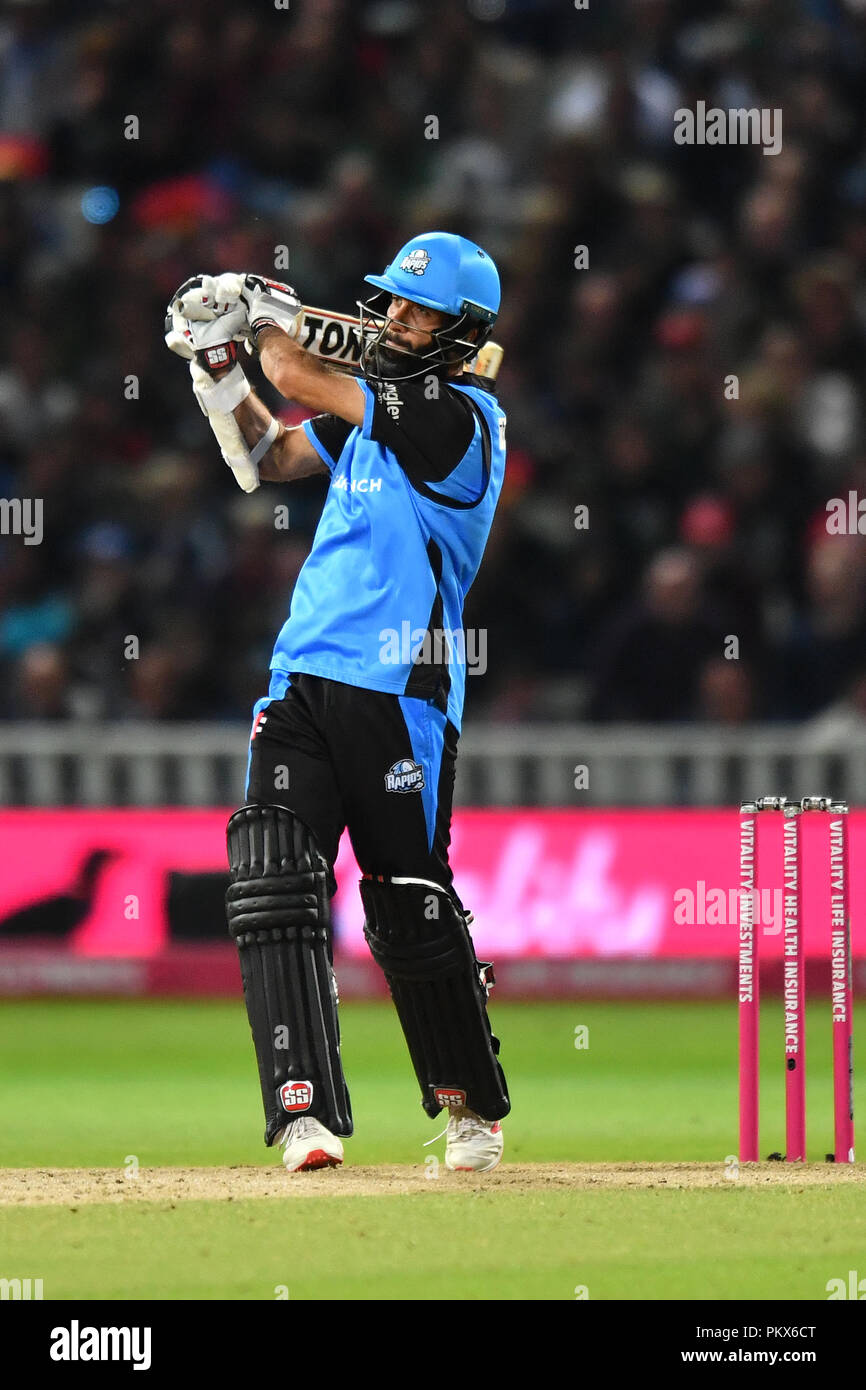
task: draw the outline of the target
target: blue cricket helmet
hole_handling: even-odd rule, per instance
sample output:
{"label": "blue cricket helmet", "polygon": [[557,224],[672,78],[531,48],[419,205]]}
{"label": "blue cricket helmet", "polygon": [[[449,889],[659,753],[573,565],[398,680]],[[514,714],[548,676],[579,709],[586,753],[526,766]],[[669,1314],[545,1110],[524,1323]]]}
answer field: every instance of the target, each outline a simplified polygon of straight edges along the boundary
{"label": "blue cricket helmet", "polygon": [[[404,380],[431,370],[446,370],[473,357],[488,338],[499,310],[501,294],[498,270],[489,255],[472,241],[451,233],[436,231],[413,236],[399,251],[381,275],[366,275],[364,281],[389,295],[395,295],[449,315],[454,321],[431,332],[432,351],[418,354],[384,342],[388,324],[383,309],[359,300],[362,349],[361,364],[365,374],[375,379]],[[401,371],[407,357],[415,364],[413,371]],[[461,335],[474,329],[471,341]]]}
{"label": "blue cricket helmet", "polygon": [[500,280],[495,264],[483,249],[467,239],[450,233],[432,232],[414,237],[401,248],[382,275],[366,275],[365,281],[381,289],[455,316],[466,314],[491,324],[495,321],[500,305]]}

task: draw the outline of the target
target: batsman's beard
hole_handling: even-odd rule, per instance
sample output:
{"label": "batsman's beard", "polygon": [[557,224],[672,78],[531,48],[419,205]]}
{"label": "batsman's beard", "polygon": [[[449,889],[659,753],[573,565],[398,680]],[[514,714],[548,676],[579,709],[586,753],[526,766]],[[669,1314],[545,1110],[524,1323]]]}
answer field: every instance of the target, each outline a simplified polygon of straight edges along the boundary
{"label": "batsman's beard", "polygon": [[370,353],[373,365],[380,376],[386,379],[405,375],[416,367],[419,373],[423,366],[422,355],[410,348],[396,348],[388,345],[385,339],[372,345]]}

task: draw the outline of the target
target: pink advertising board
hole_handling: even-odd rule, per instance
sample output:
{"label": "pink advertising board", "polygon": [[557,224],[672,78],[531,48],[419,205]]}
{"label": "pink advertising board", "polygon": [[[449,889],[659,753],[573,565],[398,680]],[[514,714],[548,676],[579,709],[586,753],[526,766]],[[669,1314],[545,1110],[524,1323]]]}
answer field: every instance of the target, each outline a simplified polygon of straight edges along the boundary
{"label": "pink advertising board", "polygon": [[[473,929],[478,955],[485,959],[575,959],[734,958],[737,937],[738,819],[736,812],[683,810],[567,811],[529,810],[457,811],[453,823],[452,857],[457,891],[475,919]],[[0,811],[0,945],[43,939],[49,926],[53,943],[86,958],[158,956],[172,941],[169,919],[182,921],[185,903],[208,882],[213,941],[226,941],[216,876],[225,872],[224,831],[228,810]],[[808,956],[827,956],[829,909],[827,816],[804,818],[805,943]],[[761,951],[769,960],[781,957],[783,940],[781,818],[767,815],[761,819],[759,849]],[[346,837],[336,867],[340,887],[335,903],[338,950],[346,960],[366,958],[355,862]],[[863,875],[855,871],[866,851],[866,813],[850,815],[852,937],[855,955],[866,956]]]}

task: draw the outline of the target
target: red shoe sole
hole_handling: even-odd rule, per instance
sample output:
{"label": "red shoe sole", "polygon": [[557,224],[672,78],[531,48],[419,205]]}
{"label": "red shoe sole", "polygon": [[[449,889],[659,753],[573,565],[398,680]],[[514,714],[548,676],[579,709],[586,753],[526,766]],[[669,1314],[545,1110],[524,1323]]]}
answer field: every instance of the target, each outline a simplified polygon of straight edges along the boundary
{"label": "red shoe sole", "polygon": [[295,1171],[309,1171],[329,1167],[335,1167],[340,1165],[343,1160],[333,1157],[320,1148],[310,1152],[304,1161]]}

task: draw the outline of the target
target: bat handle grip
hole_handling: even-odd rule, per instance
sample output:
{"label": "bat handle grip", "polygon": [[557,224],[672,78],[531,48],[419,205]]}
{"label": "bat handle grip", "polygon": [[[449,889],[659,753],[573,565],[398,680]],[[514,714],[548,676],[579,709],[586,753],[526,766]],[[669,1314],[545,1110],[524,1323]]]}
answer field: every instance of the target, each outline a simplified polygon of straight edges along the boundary
{"label": "bat handle grip", "polygon": [[475,360],[473,369],[476,374],[491,379],[496,379],[504,354],[503,348],[498,344],[492,341],[485,344],[479,351]]}

